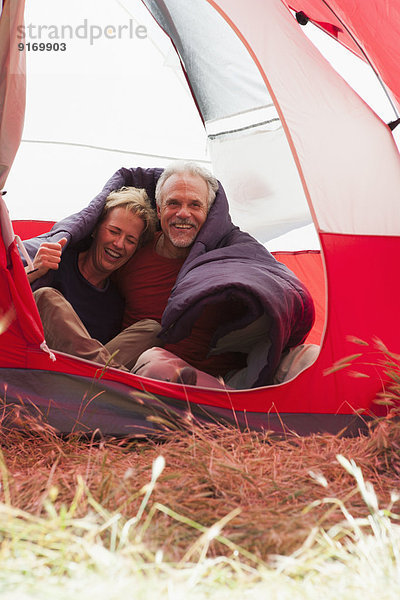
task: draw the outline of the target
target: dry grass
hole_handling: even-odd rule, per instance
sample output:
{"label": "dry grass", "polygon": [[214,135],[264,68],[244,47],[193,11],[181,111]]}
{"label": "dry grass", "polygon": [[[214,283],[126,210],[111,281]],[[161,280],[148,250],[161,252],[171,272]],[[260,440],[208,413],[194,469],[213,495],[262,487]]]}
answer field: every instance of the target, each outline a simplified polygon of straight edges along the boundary
{"label": "dry grass", "polygon": [[0,596],[6,600],[69,600],[141,598],[212,598],[236,600],[261,598],[300,600],[375,598],[391,600],[400,596],[400,539],[398,482],[400,473],[400,424],[397,418],[400,392],[400,358],[382,347],[389,384],[379,400],[388,406],[389,416],[370,425],[370,434],[356,438],[327,435],[273,437],[224,427],[177,424],[178,430],[163,433],[163,441],[102,439],[85,440],[74,434],[62,439],[48,425],[23,414],[17,407],[3,418],[0,428]]}
{"label": "dry grass", "polygon": [[[146,525],[143,540],[152,552],[161,548],[167,561],[197,560],[200,546],[196,545],[199,535],[198,529],[190,520],[207,528],[224,520],[223,535],[233,544],[254,556],[250,562],[266,561],[270,555],[291,553],[301,545],[315,526],[323,526],[325,530],[344,517],[337,506],[329,510],[322,503],[309,512],[304,509],[329,495],[344,501],[351,514],[356,517],[365,515],[365,504],[354,486],[354,479],[337,461],[336,455],[352,458],[362,470],[365,478],[373,484],[381,506],[389,505],[391,492],[397,488],[400,471],[400,425],[390,419],[382,420],[373,426],[369,435],[357,438],[342,438],[329,435],[315,435],[303,438],[292,436],[279,440],[253,433],[241,433],[234,429],[217,426],[192,426],[189,431],[167,433],[162,442],[104,440],[100,441],[86,441],[74,436],[62,440],[48,427],[28,417],[24,431],[3,426],[0,430],[2,487],[0,499],[7,504],[39,517],[45,515],[50,497],[57,512],[73,505],[80,480],[84,485],[75,509],[75,517],[84,517],[91,508],[90,499],[111,514],[118,513],[128,520],[137,514],[151,476],[152,464],[158,455],[164,456],[166,465],[146,506],[143,521],[150,510],[152,519]],[[227,548],[223,541],[211,540],[208,549],[208,556],[226,555]]]}

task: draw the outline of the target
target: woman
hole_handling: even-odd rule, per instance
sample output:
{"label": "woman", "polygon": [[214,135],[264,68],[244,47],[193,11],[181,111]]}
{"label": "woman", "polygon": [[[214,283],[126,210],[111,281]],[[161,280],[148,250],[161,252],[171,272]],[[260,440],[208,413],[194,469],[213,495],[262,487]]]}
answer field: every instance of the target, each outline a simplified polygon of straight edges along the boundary
{"label": "woman", "polygon": [[[56,243],[44,242],[40,247],[33,260],[34,270],[27,274],[30,284],[50,271],[54,271],[50,287],[42,287],[33,292],[43,324],[47,344],[53,349],[100,363],[122,368],[131,368],[142,351],[158,344],[156,336],[160,328],[159,324],[149,319],[139,323],[118,335],[121,329],[124,303],[110,276],[130,259],[138,247],[154,235],[157,218],[144,189],[125,187],[109,194],[101,216],[90,238],[77,245],[63,249],[67,241],[64,237]],[[119,353],[115,361],[112,355],[117,348]]]}

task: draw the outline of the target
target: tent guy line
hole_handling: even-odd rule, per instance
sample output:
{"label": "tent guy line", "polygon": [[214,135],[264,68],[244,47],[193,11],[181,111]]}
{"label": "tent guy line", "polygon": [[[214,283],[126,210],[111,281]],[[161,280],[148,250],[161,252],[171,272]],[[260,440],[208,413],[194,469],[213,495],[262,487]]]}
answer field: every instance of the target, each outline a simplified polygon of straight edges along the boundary
{"label": "tent guy line", "polygon": [[210,139],[215,139],[221,136],[235,133],[239,133],[245,131],[266,125],[276,122],[280,123],[280,119],[277,117],[269,120],[264,121],[256,123],[246,126],[230,130],[222,131],[216,134],[209,134],[208,137]]}
{"label": "tent guy line", "polygon": [[[58,145],[91,149],[99,150],[107,152],[113,152],[135,156],[139,156],[163,160],[175,161],[183,159],[181,157],[169,156],[136,152],[114,148],[110,148],[87,144],[50,140],[41,140],[21,139],[21,143]],[[190,161],[208,165],[212,162],[203,159],[195,158],[189,158],[188,161]]]}

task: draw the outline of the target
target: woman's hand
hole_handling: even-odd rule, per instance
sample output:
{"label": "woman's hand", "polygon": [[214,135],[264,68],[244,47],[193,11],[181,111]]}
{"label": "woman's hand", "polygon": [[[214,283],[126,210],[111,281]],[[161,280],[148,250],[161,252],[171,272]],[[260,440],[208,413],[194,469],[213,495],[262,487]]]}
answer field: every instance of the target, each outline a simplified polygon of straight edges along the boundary
{"label": "woman's hand", "polygon": [[[34,270],[27,274],[28,280],[31,283],[40,277],[44,275],[50,270],[57,270],[61,259],[62,249],[67,242],[67,238],[63,238],[55,243],[45,242],[41,244],[33,260],[33,264]],[[26,272],[28,269],[26,266]]]}

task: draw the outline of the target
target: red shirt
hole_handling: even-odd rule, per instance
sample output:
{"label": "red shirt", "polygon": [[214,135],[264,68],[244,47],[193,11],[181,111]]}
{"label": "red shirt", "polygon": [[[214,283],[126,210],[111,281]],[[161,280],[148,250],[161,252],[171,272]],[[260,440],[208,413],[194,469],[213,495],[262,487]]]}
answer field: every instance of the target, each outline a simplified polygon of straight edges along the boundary
{"label": "red shirt", "polygon": [[158,232],[153,240],[135,252],[133,256],[117,273],[117,283],[121,293],[125,300],[125,309],[123,321],[124,328],[140,320],[148,318],[153,319],[161,323],[161,318],[178,274],[184,262],[185,258],[174,259],[162,257],[154,250],[162,232]]}
{"label": "red shirt", "polygon": [[[138,250],[128,262],[117,272],[117,282],[126,304],[123,322],[123,328],[142,319],[150,318],[160,322],[173,286],[185,259],[173,259],[160,256],[154,249],[162,232],[158,232],[152,241]],[[214,376],[224,375],[230,370],[243,367],[246,363],[244,353],[226,353],[207,358],[212,337],[220,324],[235,318],[241,308],[227,303],[211,305],[205,308],[195,323],[190,336],[174,344],[166,344],[164,348],[178,356],[193,366]]]}

